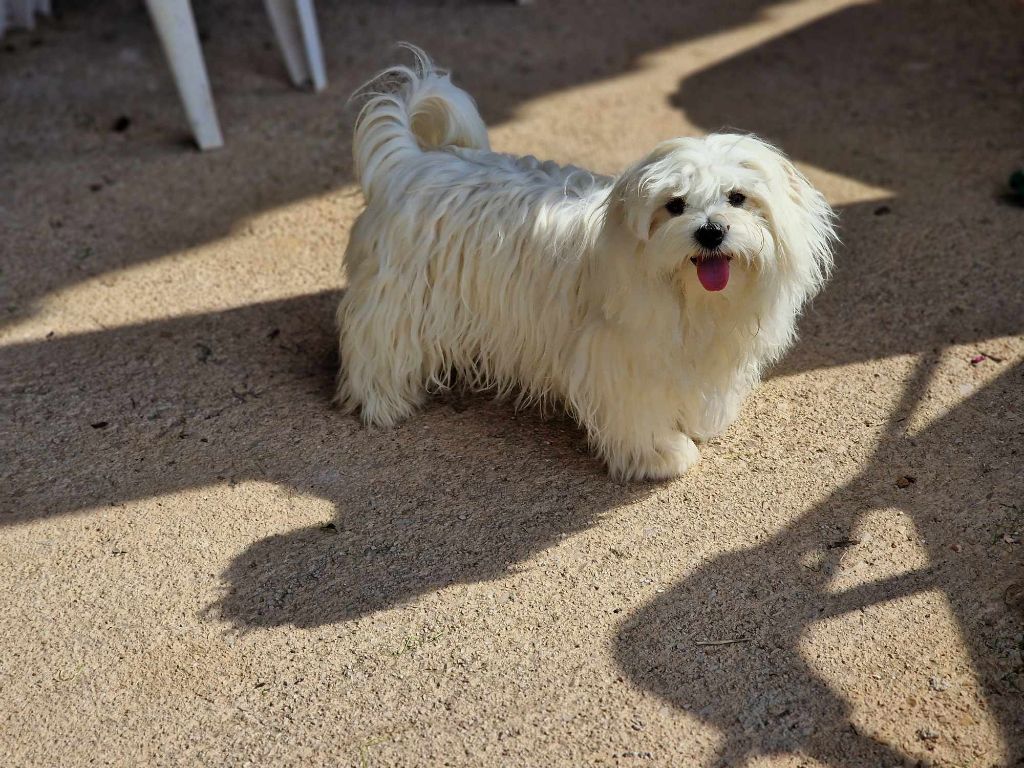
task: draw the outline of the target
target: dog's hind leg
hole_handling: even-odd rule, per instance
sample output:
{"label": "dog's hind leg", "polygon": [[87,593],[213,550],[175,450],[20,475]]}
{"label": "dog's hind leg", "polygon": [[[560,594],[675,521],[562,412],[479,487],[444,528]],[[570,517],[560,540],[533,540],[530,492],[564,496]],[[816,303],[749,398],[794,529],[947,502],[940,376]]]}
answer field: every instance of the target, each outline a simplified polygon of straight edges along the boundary
{"label": "dog's hind leg", "polygon": [[[341,366],[338,383],[337,400],[346,413],[358,410],[364,423],[382,426],[392,426],[412,414],[424,400],[431,367],[421,340],[417,319],[407,306],[393,300],[402,293],[384,285],[382,281],[371,279],[350,286],[339,307],[340,342],[339,351]],[[389,295],[386,300],[383,295],[385,287]]]}

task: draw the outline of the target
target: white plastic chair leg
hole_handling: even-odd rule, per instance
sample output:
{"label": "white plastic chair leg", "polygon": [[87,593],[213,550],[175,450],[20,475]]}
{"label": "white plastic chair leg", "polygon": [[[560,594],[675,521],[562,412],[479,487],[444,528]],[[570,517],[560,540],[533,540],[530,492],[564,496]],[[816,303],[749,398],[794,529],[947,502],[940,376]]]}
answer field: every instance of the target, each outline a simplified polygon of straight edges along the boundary
{"label": "white plastic chair leg", "polygon": [[31,30],[35,28],[35,0],[11,0],[10,15],[12,27],[21,28]]}
{"label": "white plastic chair leg", "polygon": [[3,38],[9,22],[12,27],[35,28],[35,14],[51,16],[51,0],[10,0],[10,6],[7,0],[0,0],[0,38]]}
{"label": "white plastic chair leg", "polygon": [[205,150],[221,147],[223,142],[196,28],[189,0],[145,0],[167,58],[194,137],[200,149]]}
{"label": "white plastic chair leg", "polygon": [[40,13],[46,16],[50,15],[50,0],[8,0],[0,0],[0,39],[7,30],[8,23],[11,27],[21,27],[28,30],[34,30],[36,26],[36,14]]}
{"label": "white plastic chair leg", "polygon": [[265,0],[265,6],[290,78],[297,87],[311,82],[314,91],[318,92],[327,86],[322,49],[312,0]]}
{"label": "white plastic chair leg", "polygon": [[295,5],[298,15],[313,88],[315,92],[321,92],[326,86],[326,77],[323,53],[314,6],[314,0],[295,0]]}

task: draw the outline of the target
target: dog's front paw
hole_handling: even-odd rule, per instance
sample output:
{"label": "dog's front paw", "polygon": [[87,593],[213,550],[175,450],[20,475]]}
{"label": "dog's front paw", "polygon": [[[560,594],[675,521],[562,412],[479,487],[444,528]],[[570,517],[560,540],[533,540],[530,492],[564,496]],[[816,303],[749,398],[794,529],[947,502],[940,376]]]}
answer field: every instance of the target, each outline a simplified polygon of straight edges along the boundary
{"label": "dog's front paw", "polygon": [[692,439],[685,434],[677,433],[658,442],[654,450],[632,456],[626,461],[616,461],[614,457],[609,459],[609,471],[614,478],[624,481],[635,480],[668,480],[683,475],[700,460],[700,451]]}
{"label": "dog's front paw", "polygon": [[676,433],[658,447],[656,453],[657,457],[649,467],[645,468],[642,476],[648,479],[667,479],[683,475],[700,460],[700,452],[697,446],[689,436],[681,433]]}

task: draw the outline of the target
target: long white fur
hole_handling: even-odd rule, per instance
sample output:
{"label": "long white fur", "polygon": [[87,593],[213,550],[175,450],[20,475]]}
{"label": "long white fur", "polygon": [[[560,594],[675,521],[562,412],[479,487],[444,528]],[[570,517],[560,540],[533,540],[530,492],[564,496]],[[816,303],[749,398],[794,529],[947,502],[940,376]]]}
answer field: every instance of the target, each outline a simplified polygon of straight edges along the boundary
{"label": "long white fur", "polygon": [[[378,77],[356,122],[353,155],[367,204],[353,230],[346,256],[348,286],[338,309],[341,366],[337,398],[345,410],[359,410],[365,423],[389,426],[410,415],[431,390],[449,387],[453,373],[472,388],[516,394],[520,403],[563,404],[580,423],[614,477],[662,479],[683,473],[700,458],[694,440],[712,437],[727,428],[766,367],[791,346],[800,309],[823,285],[832,263],[833,215],[825,200],[777,150],[753,136],[730,134],[668,140],[616,179],[577,168],[490,152],[485,126],[470,96],[460,89],[419,50],[412,47],[417,66],[391,68]],[[703,290],[690,259],[702,253],[692,233],[709,219],[729,229],[722,247],[733,259],[727,289],[714,293]],[[675,195],[686,198],[686,213],[673,217],[663,207]],[[748,197],[742,208],[728,204],[728,194],[739,189]]]}

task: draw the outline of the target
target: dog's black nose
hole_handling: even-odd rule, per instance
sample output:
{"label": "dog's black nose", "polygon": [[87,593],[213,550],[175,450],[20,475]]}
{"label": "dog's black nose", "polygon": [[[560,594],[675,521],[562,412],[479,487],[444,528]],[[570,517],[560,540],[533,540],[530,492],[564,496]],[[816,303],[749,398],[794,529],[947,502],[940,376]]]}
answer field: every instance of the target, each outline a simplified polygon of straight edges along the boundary
{"label": "dog's black nose", "polygon": [[694,236],[695,240],[703,247],[710,250],[714,250],[722,243],[726,232],[725,227],[710,222],[703,225],[695,231]]}

